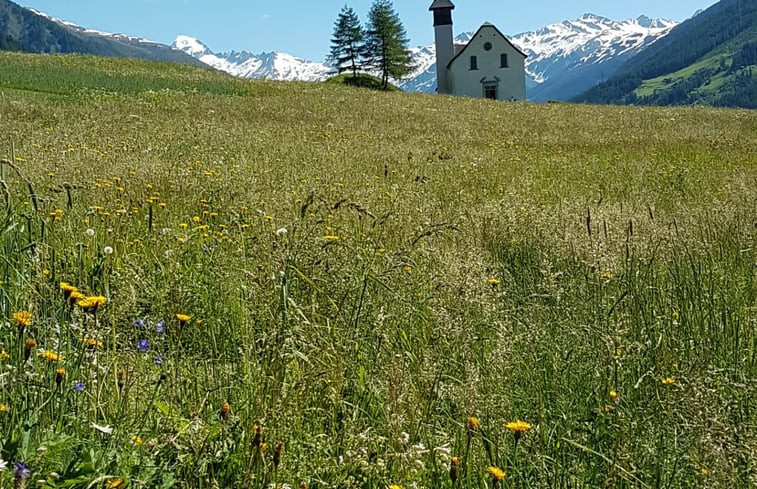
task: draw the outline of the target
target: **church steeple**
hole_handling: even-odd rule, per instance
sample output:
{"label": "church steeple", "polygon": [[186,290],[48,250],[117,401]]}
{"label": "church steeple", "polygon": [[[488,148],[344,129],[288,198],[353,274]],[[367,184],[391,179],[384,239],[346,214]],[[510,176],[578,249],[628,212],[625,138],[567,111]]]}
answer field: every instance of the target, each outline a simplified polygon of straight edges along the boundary
{"label": "church steeple", "polygon": [[433,12],[434,18],[436,53],[437,83],[437,93],[451,93],[451,89],[448,78],[447,67],[454,55],[454,46],[452,26],[452,11],[455,7],[453,3],[449,0],[434,0],[429,10]]}

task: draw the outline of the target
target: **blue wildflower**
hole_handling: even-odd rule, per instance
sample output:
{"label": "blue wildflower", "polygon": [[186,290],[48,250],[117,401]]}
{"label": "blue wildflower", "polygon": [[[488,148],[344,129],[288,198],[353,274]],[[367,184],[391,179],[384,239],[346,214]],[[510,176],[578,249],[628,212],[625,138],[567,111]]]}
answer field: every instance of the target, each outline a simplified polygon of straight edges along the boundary
{"label": "blue wildflower", "polygon": [[134,322],[134,326],[137,328],[141,328],[145,326],[145,321],[142,319],[138,319]]}
{"label": "blue wildflower", "polygon": [[138,342],[138,351],[143,352],[148,351],[150,347],[147,339],[140,339]]}
{"label": "blue wildflower", "polygon": [[83,392],[85,389],[85,384],[82,382],[77,382],[74,387],[74,389],[78,392]]}
{"label": "blue wildflower", "polygon": [[156,365],[161,366],[163,363],[163,358],[162,354],[158,354],[155,358],[154,362],[155,362]]}
{"label": "blue wildflower", "polygon": [[31,472],[27,465],[23,461],[19,461],[15,463],[14,472],[14,476],[16,480],[22,482],[26,480],[31,474]]}
{"label": "blue wildflower", "polygon": [[165,325],[164,321],[160,321],[156,323],[156,332],[160,334],[166,333],[165,332]]}

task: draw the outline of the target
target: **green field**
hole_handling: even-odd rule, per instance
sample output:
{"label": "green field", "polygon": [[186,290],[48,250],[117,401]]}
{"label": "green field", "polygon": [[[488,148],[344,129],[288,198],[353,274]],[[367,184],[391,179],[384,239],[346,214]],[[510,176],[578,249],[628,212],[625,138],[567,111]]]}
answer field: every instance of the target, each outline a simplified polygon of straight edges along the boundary
{"label": "green field", "polygon": [[[513,103],[370,91],[336,85],[246,81],[195,68],[132,61],[1,53],[0,58],[0,144],[3,235],[0,268],[0,457],[9,467],[0,473],[0,487],[95,488],[111,487],[258,488],[751,488],[757,479],[757,111],[698,108],[649,108]],[[59,283],[68,282],[86,296],[104,296],[108,303],[87,310],[65,298]],[[31,472],[14,476],[13,465],[22,460]],[[507,428],[516,419],[529,423],[522,433]]]}

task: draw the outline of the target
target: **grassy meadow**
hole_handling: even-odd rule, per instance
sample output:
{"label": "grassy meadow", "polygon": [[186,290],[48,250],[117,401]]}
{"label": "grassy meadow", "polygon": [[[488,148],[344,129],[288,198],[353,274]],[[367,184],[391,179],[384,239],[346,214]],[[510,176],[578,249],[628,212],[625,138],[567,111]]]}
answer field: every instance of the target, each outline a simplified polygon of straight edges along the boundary
{"label": "grassy meadow", "polygon": [[188,67],[122,60],[1,53],[0,63],[0,181],[2,224],[0,274],[0,413],[0,487],[91,488],[670,488],[751,488],[757,482],[757,111],[702,108],[648,108],[512,103],[368,91],[335,85],[247,81]]}

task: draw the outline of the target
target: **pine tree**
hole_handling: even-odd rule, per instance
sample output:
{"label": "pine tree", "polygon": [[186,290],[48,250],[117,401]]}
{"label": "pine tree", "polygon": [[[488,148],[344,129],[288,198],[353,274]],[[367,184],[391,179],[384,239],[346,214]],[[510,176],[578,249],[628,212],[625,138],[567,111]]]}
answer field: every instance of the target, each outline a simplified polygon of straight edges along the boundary
{"label": "pine tree", "polygon": [[390,0],[375,0],[368,15],[368,27],[366,33],[366,40],[364,48],[364,54],[367,64],[381,73],[382,88],[387,90],[389,77],[400,79],[411,72],[411,58],[408,49],[409,42],[404,28]]}
{"label": "pine tree", "polygon": [[335,23],[333,37],[331,40],[332,44],[328,61],[335,66],[340,74],[346,71],[352,71],[353,78],[357,78],[357,73],[361,67],[361,55],[363,48],[363,30],[360,24],[358,17],[352,8],[345,5],[341,11]]}

